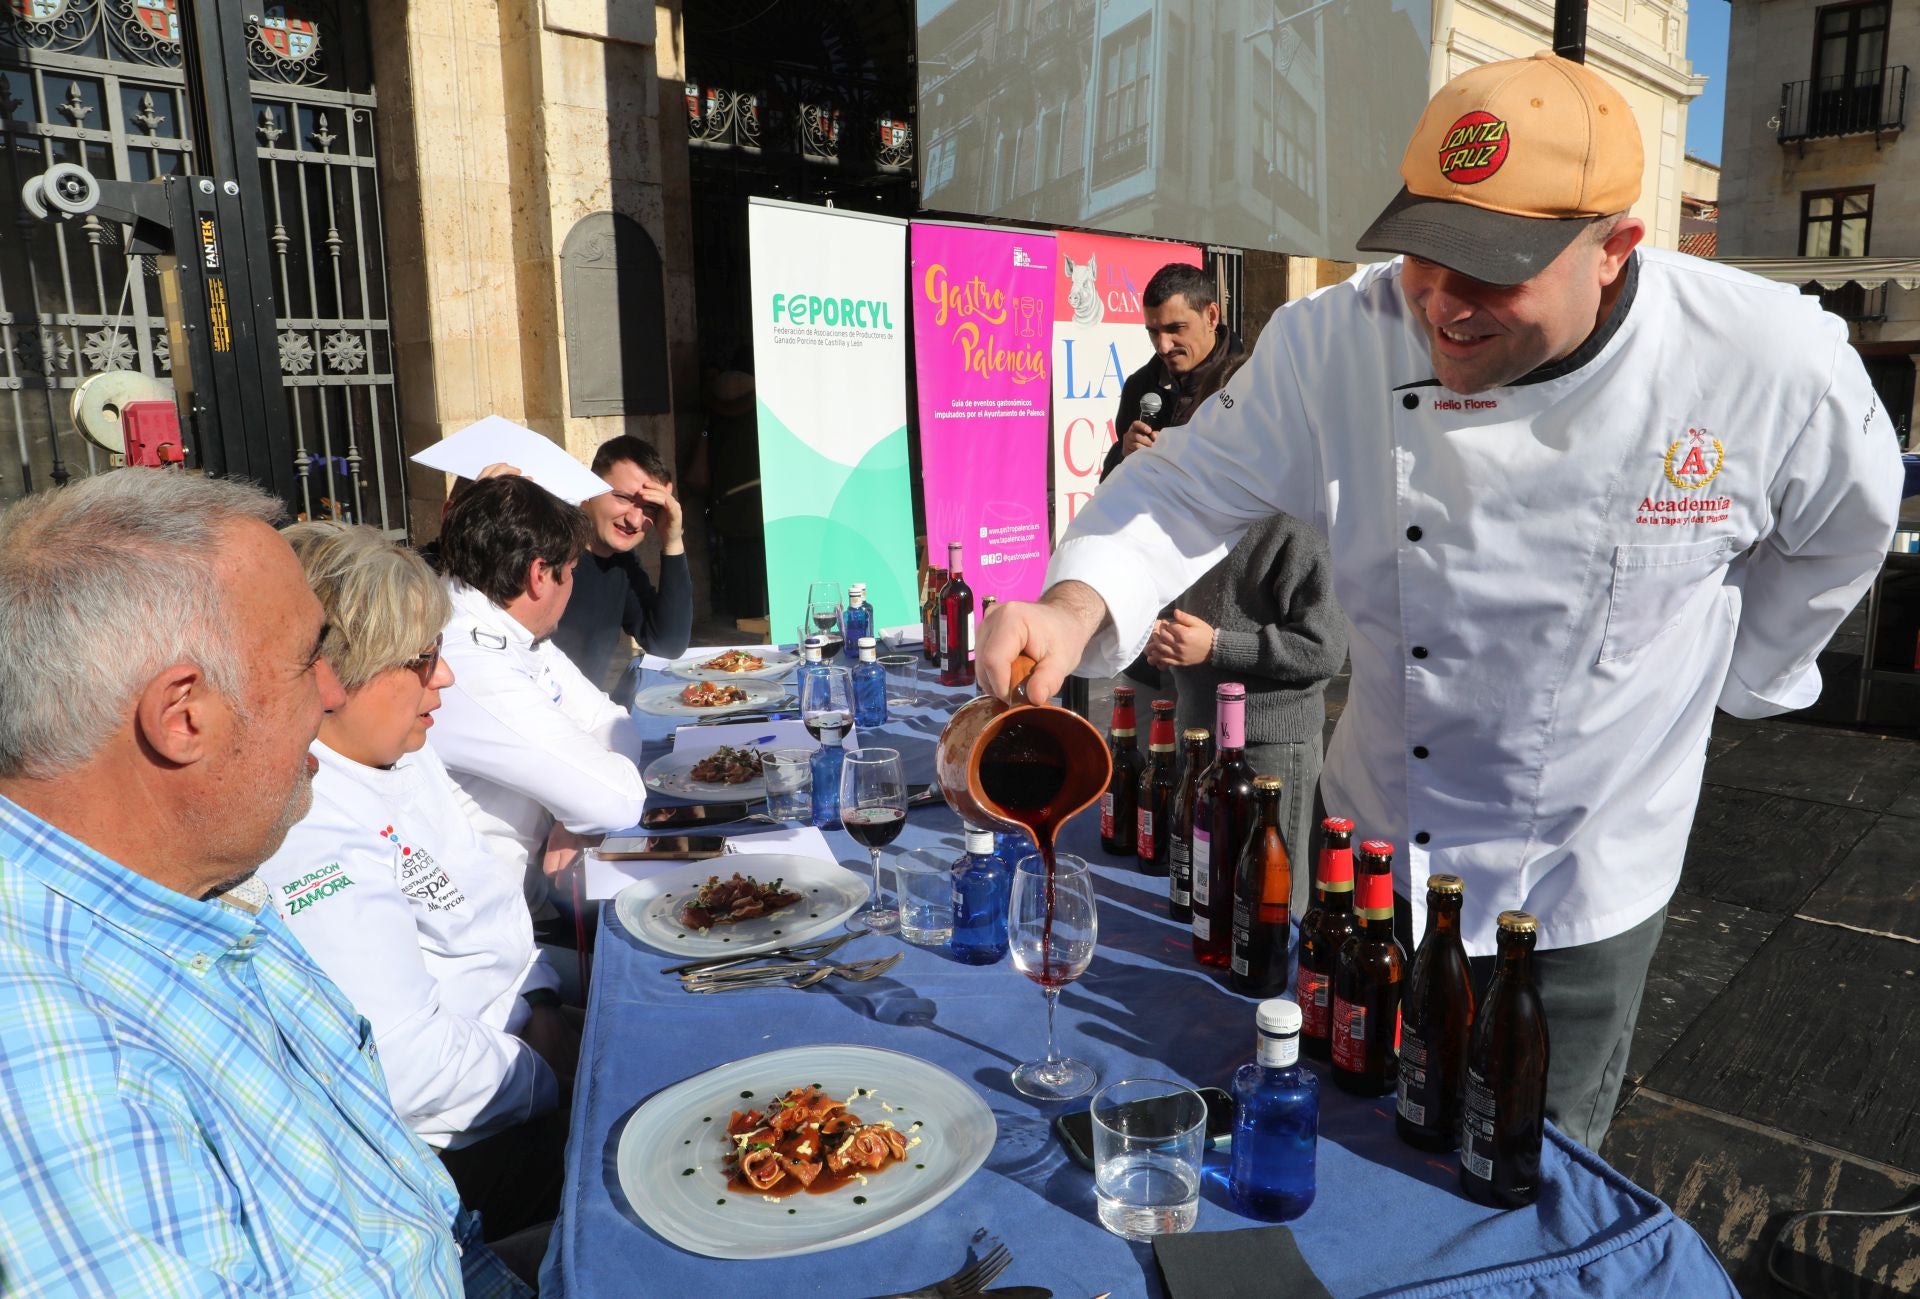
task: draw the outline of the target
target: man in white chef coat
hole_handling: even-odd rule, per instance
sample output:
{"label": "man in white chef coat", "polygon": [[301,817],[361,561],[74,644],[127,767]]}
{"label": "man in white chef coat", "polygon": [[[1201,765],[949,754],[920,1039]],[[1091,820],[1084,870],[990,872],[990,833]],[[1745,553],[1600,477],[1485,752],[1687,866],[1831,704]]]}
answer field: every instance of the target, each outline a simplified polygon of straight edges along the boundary
{"label": "man in white chef coat", "polygon": [[1402,160],[1403,188],[1358,246],[1402,255],[1275,313],[1250,361],[1188,426],[1127,459],[1080,514],[1056,553],[1040,603],[1000,605],[986,620],[978,656],[983,687],[1004,697],[1016,651],[1039,660],[1027,693],[1045,698],[1069,672],[1111,674],[1145,644],[1156,610],[1220,558],[1252,522],[1284,510],[1323,530],[1333,551],[1336,596],[1351,621],[1352,688],[1321,778],[1326,807],[1396,845],[1396,889],[1419,934],[1428,876],[1453,872],[1466,881],[1463,933],[1470,955],[1491,955],[1499,911],[1522,908],[1539,918],[1537,969],[1552,1038],[1548,1114],[1574,1138],[1598,1147],[1619,1091],[1644,982],[1688,840],[1715,706],[1751,718],[1811,705],[1821,689],[1815,657],[1869,584],[1891,537],[1900,481],[1897,440],[1839,321],[1790,289],[1678,254],[1639,249],[1640,135],[1624,99],[1585,67],[1545,54],[1465,72],[1433,97]]}
{"label": "man in white chef coat", "polygon": [[565,608],[578,555],[592,534],[586,514],[525,477],[507,474],[475,481],[456,500],[443,521],[439,555],[455,610],[443,636],[443,653],[457,680],[443,694],[432,744],[470,804],[467,810],[504,869],[525,873],[528,902],[543,939],[566,939],[542,865],[565,864],[582,842],[638,823],[646,794],[636,762],[643,742],[627,711],[615,704],[548,640]]}

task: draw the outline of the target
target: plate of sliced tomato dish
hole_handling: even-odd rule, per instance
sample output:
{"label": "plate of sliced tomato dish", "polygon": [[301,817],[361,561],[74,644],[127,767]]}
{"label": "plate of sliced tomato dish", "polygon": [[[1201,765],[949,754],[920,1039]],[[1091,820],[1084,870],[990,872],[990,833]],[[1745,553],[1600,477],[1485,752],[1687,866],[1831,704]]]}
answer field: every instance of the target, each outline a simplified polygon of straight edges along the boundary
{"label": "plate of sliced tomato dish", "polygon": [[619,1138],[615,1162],[623,1194],[646,1227],[676,1246],[711,1258],[772,1258],[823,1251],[879,1236],[928,1212],[964,1184],[980,1167],[997,1136],[994,1116],[972,1087],[944,1069],[906,1054],[847,1043],[785,1048],[720,1066],[671,1085],[641,1105],[628,1119]]}

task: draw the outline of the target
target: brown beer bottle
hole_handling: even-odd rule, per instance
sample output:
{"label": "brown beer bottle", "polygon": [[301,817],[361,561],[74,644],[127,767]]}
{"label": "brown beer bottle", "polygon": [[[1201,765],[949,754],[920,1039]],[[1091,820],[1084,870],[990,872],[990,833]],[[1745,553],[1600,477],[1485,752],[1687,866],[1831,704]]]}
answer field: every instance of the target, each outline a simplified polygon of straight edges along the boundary
{"label": "brown beer bottle", "polygon": [[1115,686],[1108,740],[1112,768],[1109,783],[1100,803],[1100,835],[1102,850],[1110,856],[1129,857],[1134,856],[1136,843],[1138,786],[1143,760],[1137,742],[1137,724],[1133,687]]}
{"label": "brown beer bottle", "polygon": [[1360,845],[1356,903],[1357,931],[1342,944],[1335,974],[1331,1040],[1334,1080],[1343,1090],[1362,1095],[1386,1095],[1396,1090],[1398,1082],[1397,1053],[1405,953],[1393,935],[1392,846],[1383,840],[1369,840]]}
{"label": "brown beer bottle", "polygon": [[1135,851],[1140,871],[1144,874],[1165,877],[1168,873],[1171,813],[1177,782],[1177,756],[1175,744],[1175,702],[1170,700],[1155,700],[1151,706],[1147,765],[1140,775],[1137,787],[1137,816]]}
{"label": "brown beer bottle", "polygon": [[1425,932],[1413,960],[1403,1002],[1396,1126],[1402,1139],[1420,1149],[1444,1151],[1455,1147],[1475,1001],[1466,953],[1460,937],[1460,916],[1464,891],[1463,881],[1455,875],[1432,875],[1427,882],[1427,915]]}
{"label": "brown beer bottle", "polygon": [[1280,812],[1283,783],[1279,776],[1261,775],[1254,778],[1255,820],[1236,868],[1229,984],[1235,991],[1264,998],[1279,996],[1286,991],[1292,870],[1280,823]]}
{"label": "brown beer bottle", "polygon": [[1192,856],[1196,814],[1203,805],[1199,797],[1199,779],[1212,762],[1211,732],[1205,728],[1186,728],[1182,736],[1184,747],[1178,784],[1173,806],[1169,847],[1169,916],[1174,922],[1190,926],[1192,918],[1191,892],[1193,879]]}
{"label": "brown beer bottle", "polygon": [[1344,817],[1327,817],[1322,819],[1323,840],[1316,869],[1313,903],[1301,921],[1296,980],[1297,1000],[1303,1015],[1302,1048],[1307,1055],[1324,1061],[1330,1057],[1332,985],[1341,946],[1355,931],[1352,838],[1355,823]]}
{"label": "brown beer bottle", "polygon": [[1460,1135],[1461,1183],[1466,1195],[1481,1203],[1509,1209],[1532,1204],[1538,1192],[1549,1057],[1548,1027],[1533,975],[1532,953],[1537,939],[1537,921],[1525,911],[1502,911],[1498,919],[1498,963],[1473,1032],[1467,1070]]}

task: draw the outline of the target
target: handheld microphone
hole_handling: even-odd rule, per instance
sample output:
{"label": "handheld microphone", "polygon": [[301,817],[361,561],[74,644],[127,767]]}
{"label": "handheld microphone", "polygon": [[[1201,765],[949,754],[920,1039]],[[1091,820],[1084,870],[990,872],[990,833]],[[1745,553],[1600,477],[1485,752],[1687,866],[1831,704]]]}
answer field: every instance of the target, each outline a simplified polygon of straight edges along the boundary
{"label": "handheld microphone", "polygon": [[1157,392],[1150,391],[1142,395],[1139,402],[1139,419],[1157,432],[1162,428],[1163,400]]}

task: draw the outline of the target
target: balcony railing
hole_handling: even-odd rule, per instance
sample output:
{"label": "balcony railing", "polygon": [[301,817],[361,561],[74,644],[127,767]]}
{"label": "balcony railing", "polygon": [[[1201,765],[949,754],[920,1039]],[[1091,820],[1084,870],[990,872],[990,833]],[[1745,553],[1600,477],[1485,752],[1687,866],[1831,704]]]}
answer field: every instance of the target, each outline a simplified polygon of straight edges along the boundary
{"label": "balcony railing", "polygon": [[1839,76],[1783,84],[1777,139],[1783,143],[1856,134],[1897,132],[1903,128],[1908,70],[1904,65]]}

